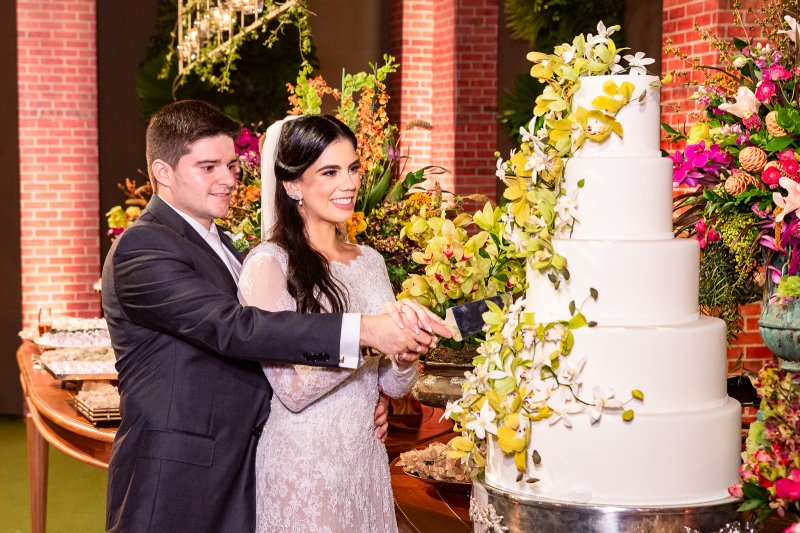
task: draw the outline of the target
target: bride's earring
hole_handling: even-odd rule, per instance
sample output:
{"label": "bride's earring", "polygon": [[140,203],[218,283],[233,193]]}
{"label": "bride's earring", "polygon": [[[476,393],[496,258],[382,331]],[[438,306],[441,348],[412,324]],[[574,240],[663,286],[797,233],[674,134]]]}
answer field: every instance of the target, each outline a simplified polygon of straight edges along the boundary
{"label": "bride's earring", "polygon": [[299,194],[295,193],[287,193],[288,196],[293,200],[297,202],[298,202],[299,207],[304,205],[302,197]]}

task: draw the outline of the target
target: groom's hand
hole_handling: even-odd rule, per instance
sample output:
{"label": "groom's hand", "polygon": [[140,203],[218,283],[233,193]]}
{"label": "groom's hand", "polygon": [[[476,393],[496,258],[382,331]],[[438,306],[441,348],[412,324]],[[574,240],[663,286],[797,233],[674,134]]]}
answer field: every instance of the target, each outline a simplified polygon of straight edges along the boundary
{"label": "groom's hand", "polygon": [[389,314],[384,313],[376,316],[361,316],[360,345],[373,348],[385,354],[395,354],[409,352],[421,354],[436,345],[436,336],[425,331],[413,328],[399,329]]}

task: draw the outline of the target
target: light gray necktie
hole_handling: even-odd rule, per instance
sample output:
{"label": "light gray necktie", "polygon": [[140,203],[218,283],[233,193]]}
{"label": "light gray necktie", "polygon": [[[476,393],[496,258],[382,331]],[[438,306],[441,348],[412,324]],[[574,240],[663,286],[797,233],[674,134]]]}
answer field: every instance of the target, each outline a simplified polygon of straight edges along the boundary
{"label": "light gray necktie", "polygon": [[238,284],[241,267],[237,262],[230,259],[227,251],[222,243],[220,238],[217,232],[209,231],[206,237],[206,241],[214,250],[226,266],[231,274],[234,280]]}

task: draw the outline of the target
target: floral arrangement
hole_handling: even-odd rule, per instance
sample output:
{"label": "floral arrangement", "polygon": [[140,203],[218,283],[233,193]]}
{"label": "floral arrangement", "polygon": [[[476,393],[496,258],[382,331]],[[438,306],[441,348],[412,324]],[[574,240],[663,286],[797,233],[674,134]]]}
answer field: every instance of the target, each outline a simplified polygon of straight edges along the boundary
{"label": "floral arrangement", "polygon": [[146,205],[152,193],[151,183],[147,180],[143,186],[136,186],[136,181],[126,178],[124,184],[117,184],[118,188],[123,192],[126,197],[125,204],[128,207],[115,206],[106,213],[108,229],[107,234],[109,238],[113,240],[117,237],[131,224],[140,216],[142,210]]}
{"label": "floral arrangement", "polygon": [[[742,483],[729,487],[731,496],[744,500],[739,511],[757,511],[756,521],[761,522],[774,512],[783,517],[788,511],[800,517],[800,422],[800,388],[793,373],[780,369],[773,363],[768,363],[752,381],[761,399],[757,420],[751,423],[746,441],[746,449],[742,456],[744,461],[740,469]],[[796,525],[786,530],[800,531]]]}
{"label": "floral arrangement", "polygon": [[[633,84],[608,79],[588,109],[572,105],[571,99],[579,87],[583,76],[629,73],[636,75],[645,74],[647,65],[653,62],[640,53],[624,56],[627,67],[620,65],[619,51],[610,37],[619,27],[606,27],[600,22],[597,35],[578,35],[572,42],[556,46],[553,55],[533,52],[527,56],[534,63],[530,74],[547,86],[538,98],[529,127],[521,129],[522,142],[506,161],[498,155],[497,176],[506,186],[504,194],[505,204],[494,217],[506,244],[502,246],[508,257],[524,262],[528,276],[546,276],[556,289],[569,275],[567,259],[554,252],[552,238],[569,236],[575,221],[578,190],[567,190],[563,177],[565,161],[586,142],[602,142],[612,135],[621,136],[625,133],[615,117],[624,105],[635,105],[643,99],[641,94],[633,94]],[[571,424],[571,416],[587,410],[594,424],[606,413],[617,413],[629,422],[635,415],[629,404],[644,399],[643,393],[635,389],[621,398],[612,390],[597,386],[588,397],[582,390],[580,374],[584,361],[569,358],[575,341],[573,332],[581,327],[594,326],[581,311],[582,305],[571,302],[568,318],[558,321],[540,322],[532,312],[526,311],[523,298],[502,308],[489,302],[490,311],[484,314],[486,336],[474,361],[475,369],[468,373],[461,399],[448,404],[444,415],[454,420],[461,436],[453,441],[451,454],[480,469],[485,463],[485,446],[490,434],[494,436],[503,453],[513,455],[521,481],[531,465],[543,460],[538,452],[528,453],[532,423],[541,422]],[[597,291],[592,289],[585,299],[598,297]],[[536,483],[536,478],[528,477],[527,482]]]}
{"label": "floral arrangement", "polygon": [[238,184],[231,199],[229,213],[221,220],[217,222],[230,233],[233,244],[241,253],[248,250],[260,242],[261,226],[261,159],[260,152],[261,124],[243,128],[235,144],[235,148],[239,161],[241,171]]}
{"label": "floral arrangement", "polygon": [[[670,140],[685,143],[685,147],[673,153],[675,187],[689,188],[676,197],[676,232],[696,237],[703,251],[701,270],[701,305],[707,314],[716,314],[725,319],[735,336],[740,320],[738,305],[758,300],[764,279],[763,265],[778,258],[779,264],[771,274],[776,280],[797,274],[800,263],[800,221],[796,211],[800,204],[800,136],[800,114],[796,107],[800,66],[797,62],[797,22],[791,17],[781,18],[786,1],[765,5],[763,19],[759,21],[764,42],[740,39],[724,40],[702,31],[704,39],[720,52],[723,66],[705,78],[692,96],[702,107],[701,119],[686,132],[664,124]],[[667,49],[688,60],[688,56],[678,49]],[[692,68],[705,69],[695,61]],[[735,13],[741,25],[739,9]]]}
{"label": "floral arrangement", "polygon": [[[397,298],[413,298],[443,317],[446,309],[453,306],[494,296],[500,293],[516,293],[523,289],[524,267],[522,261],[508,256],[509,243],[503,239],[501,219],[504,211],[499,207],[493,208],[488,201],[482,210],[472,215],[461,213],[451,220],[443,216],[430,216],[424,208],[418,215],[414,215],[402,229],[400,237],[405,237],[423,250],[412,252],[412,260],[425,268],[422,273],[412,273],[402,284],[403,290]],[[466,229],[473,222],[481,230],[471,235]]]}

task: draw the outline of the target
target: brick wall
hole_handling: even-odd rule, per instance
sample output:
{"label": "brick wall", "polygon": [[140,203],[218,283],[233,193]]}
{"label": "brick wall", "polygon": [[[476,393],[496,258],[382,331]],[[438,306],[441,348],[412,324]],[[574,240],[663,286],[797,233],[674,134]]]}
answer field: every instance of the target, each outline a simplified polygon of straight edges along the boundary
{"label": "brick wall", "polygon": [[432,81],[434,77],[433,52],[434,25],[433,12],[434,0],[392,0],[390,10],[391,14],[390,31],[390,50],[400,64],[400,70],[389,79],[389,88],[392,98],[390,102],[390,114],[399,124],[401,131],[401,150],[403,154],[410,156],[406,168],[410,171],[431,164],[431,130],[419,127],[407,129],[408,125],[414,121],[422,121],[430,125],[432,120]]}
{"label": "brick wall", "polygon": [[438,178],[444,188],[461,195],[481,193],[494,198],[496,188],[495,165],[493,154],[496,149],[497,125],[497,45],[499,9],[497,0],[455,0],[451,2],[434,2],[430,0],[393,0],[392,49],[400,61],[402,74],[399,91],[399,113],[394,114],[403,126],[413,119],[428,119],[432,126],[431,132],[405,132],[407,148],[417,166],[429,163],[445,167],[452,174]]}
{"label": "brick wall", "polygon": [[34,322],[39,305],[50,305],[54,312],[82,316],[98,316],[100,299],[91,287],[99,277],[99,204],[98,191],[96,37],[95,0],[63,0],[56,2],[16,0],[18,56],[22,290],[23,324]]}
{"label": "brick wall", "polygon": [[[709,27],[717,35],[724,38],[745,37],[745,32],[740,26],[733,24],[732,0],[664,0],[663,40],[672,40],[672,45],[681,49],[692,57],[696,57],[701,65],[720,66],[719,54],[703,42],[695,28],[695,23],[703,28]],[[729,349],[729,368],[733,368],[735,362],[741,355],[745,369],[758,370],[765,362],[773,359],[772,353],[762,344],[757,323],[762,304],[751,304],[741,308],[744,317],[743,334],[739,337],[738,345]],[[697,120],[698,107],[688,98],[694,91],[694,87],[677,83],[662,89],[662,120],[674,126],[686,124],[687,128]],[[663,59],[663,72],[690,70],[686,62],[665,52]],[[741,12],[746,24],[753,17],[746,14],[747,7],[757,8],[762,4],[757,0],[744,0]],[[689,72],[688,81],[695,82],[708,74],[698,71]],[[749,31],[750,36],[757,35],[757,31]]]}

